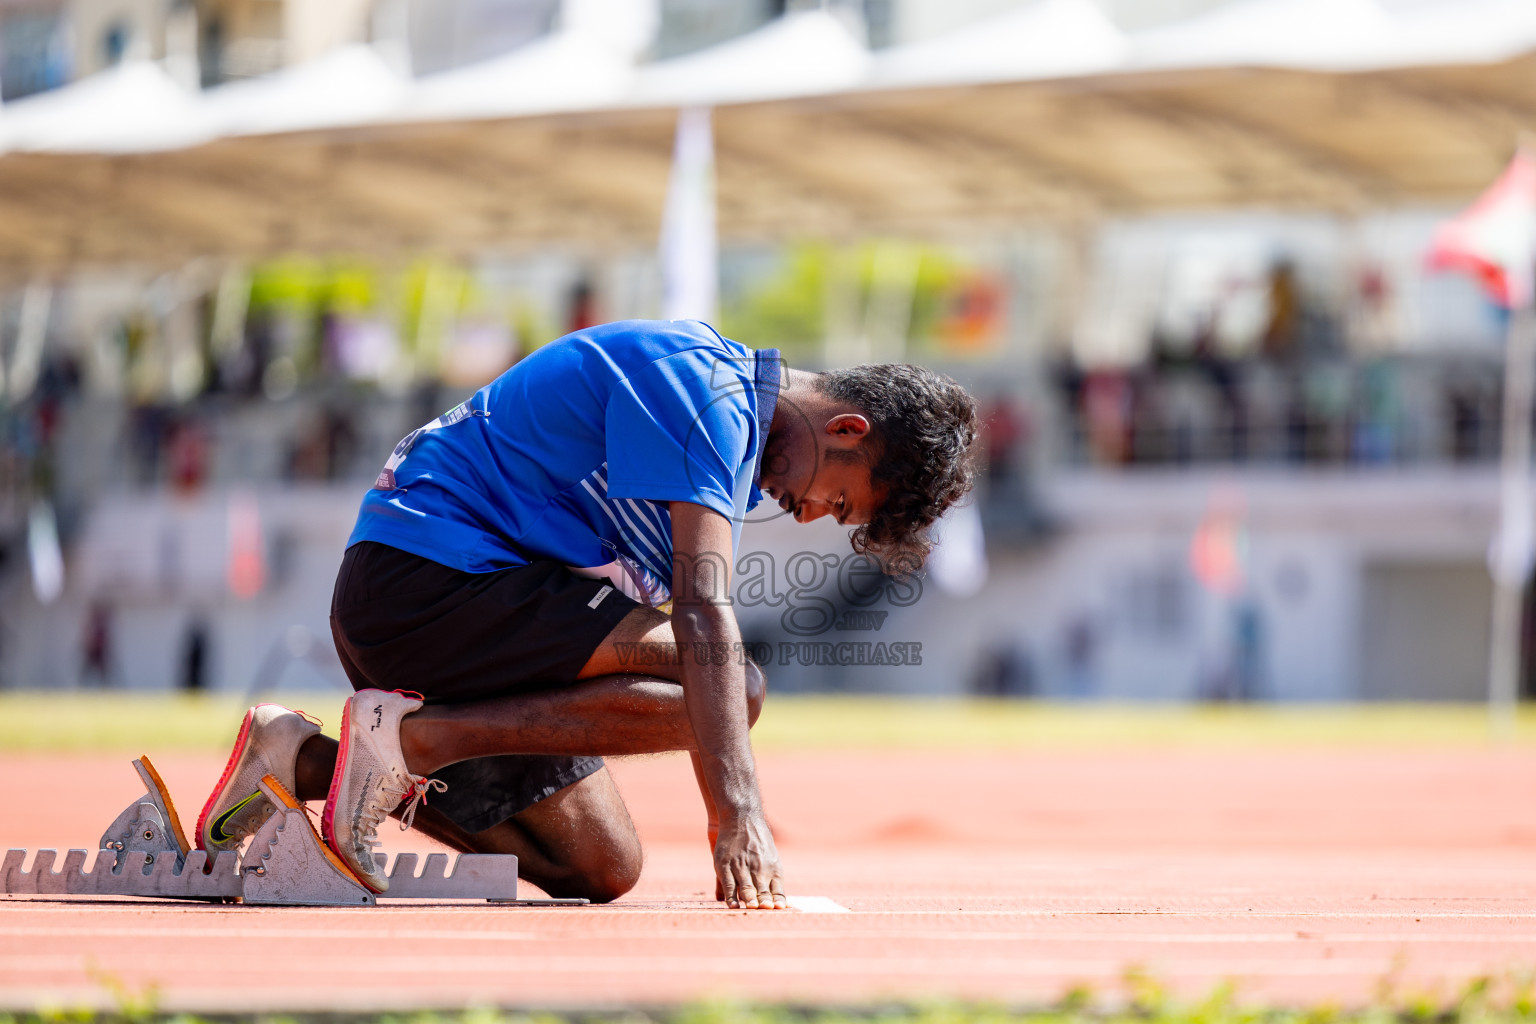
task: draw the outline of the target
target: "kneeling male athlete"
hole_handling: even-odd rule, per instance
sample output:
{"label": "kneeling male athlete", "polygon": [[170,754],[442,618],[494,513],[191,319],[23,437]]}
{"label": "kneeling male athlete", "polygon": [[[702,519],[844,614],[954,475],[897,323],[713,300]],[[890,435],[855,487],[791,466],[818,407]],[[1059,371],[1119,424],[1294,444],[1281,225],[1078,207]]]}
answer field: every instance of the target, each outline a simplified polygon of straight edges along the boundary
{"label": "kneeling male athlete", "polygon": [[[304,717],[274,704],[248,712],[225,772],[198,819],[199,847],[232,850],[272,812],[254,782],[270,771],[301,799],[325,799],[323,838],[376,892],[388,887],[372,861],[378,826],[391,812],[459,851],[516,853],[522,876],[552,895],[610,901],[634,887],[641,868],[641,844],[600,756],[689,750],[705,803],[717,877],[716,896],[736,908],[784,907],[779,860],[762,807],[748,732],[766,693],[762,672],[748,659],[675,656],[701,643],[743,649],[728,595],[742,518],[765,494],[801,523],[829,515],[853,527],[853,547],[909,571],[927,555],[926,528],[970,488],[976,404],[954,381],[917,367],[890,364],[816,373],[783,368],[776,350],[749,350],[696,321],[628,321],[575,332],[534,352],[464,403],[402,440],[364,500],[337,579],[331,617],[337,650],[356,690],[344,711],[339,748]],[[671,657],[645,659],[644,675],[625,667],[636,644],[655,645]]]}

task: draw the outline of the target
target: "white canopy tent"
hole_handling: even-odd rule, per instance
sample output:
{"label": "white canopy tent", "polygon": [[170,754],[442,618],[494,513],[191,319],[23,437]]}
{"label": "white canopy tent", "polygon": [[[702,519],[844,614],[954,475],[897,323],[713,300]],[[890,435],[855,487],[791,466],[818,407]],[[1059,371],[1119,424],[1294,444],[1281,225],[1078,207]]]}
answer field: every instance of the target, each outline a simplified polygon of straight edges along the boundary
{"label": "white canopy tent", "polygon": [[657,63],[641,70],[625,105],[683,107],[757,102],[832,94],[860,86],[867,74],[871,59],[866,49],[839,18],[826,10],[795,11],[749,34],[690,55]]}
{"label": "white canopy tent", "polygon": [[563,0],[559,27],[551,34],[504,55],[468,66],[420,78],[402,103],[382,119],[391,122],[428,122],[458,119],[490,118],[576,112],[616,106],[624,101],[633,87],[637,57],[653,42],[660,16],[654,4],[631,0]]}
{"label": "white canopy tent", "polygon": [[271,75],[224,85],[199,94],[187,91],[155,61],[129,61],[67,86],[6,105],[0,112],[0,145],[7,152],[91,153],[143,153],[180,149],[227,137],[309,131],[364,123],[400,106],[407,91],[408,80],[393,70],[370,45],[351,45]]}
{"label": "white canopy tent", "polygon": [[211,138],[309,131],[360,124],[379,117],[399,107],[409,91],[410,80],[393,68],[372,45],[356,44],[340,48],[318,58],[267,76],[223,85],[205,92],[195,114]]}
{"label": "white canopy tent", "polygon": [[1114,25],[1093,0],[1035,0],[1016,9],[933,39],[889,49],[873,57],[867,84],[876,86],[923,87],[1031,80],[1099,74],[1115,70],[1125,62],[1129,45],[1126,35]]}
{"label": "white canopy tent", "polygon": [[103,153],[151,152],[192,146],[215,138],[198,116],[199,102],[155,61],[137,60],[121,64],[61,88],[0,107],[0,152]]}
{"label": "white canopy tent", "polygon": [[1121,37],[1083,0],[1037,0],[989,24],[871,58],[844,24],[826,11],[803,12],[704,52],[633,70],[629,49],[576,22],[536,45],[474,67],[403,83],[373,52],[358,48],[261,80],[190,97],[152,65],[130,65],[0,110],[0,269],[17,277],[89,263],[144,262],[170,266],[197,256],[432,248],[463,252],[549,245],[655,244],[666,190],[677,106],[713,105],[719,228],[724,239],[946,231],[952,226],[1241,204],[1353,210],[1407,202],[1464,200],[1499,172],[1518,134],[1536,122],[1536,7],[1527,0],[1241,0],[1168,29]]}
{"label": "white canopy tent", "polygon": [[423,78],[398,106],[382,115],[380,120],[395,122],[424,122],[564,113],[610,107],[626,99],[635,73],[633,56],[595,33],[569,29],[559,31],[499,58]]}
{"label": "white canopy tent", "polygon": [[1526,0],[1444,0],[1390,5],[1382,0],[1236,0],[1194,18],[1139,36],[1127,65],[1140,69],[1178,69],[1247,66],[1346,72],[1417,66],[1492,62],[1510,59],[1536,46],[1536,5]]}

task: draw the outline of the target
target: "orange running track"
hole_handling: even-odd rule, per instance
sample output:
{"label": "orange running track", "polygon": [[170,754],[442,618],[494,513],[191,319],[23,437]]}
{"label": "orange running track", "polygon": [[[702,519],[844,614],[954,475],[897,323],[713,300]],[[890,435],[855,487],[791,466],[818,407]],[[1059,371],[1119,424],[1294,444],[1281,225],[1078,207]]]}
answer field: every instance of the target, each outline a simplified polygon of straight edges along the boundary
{"label": "orange running track", "polygon": [[[710,998],[846,1003],[937,996],[1041,1004],[1084,984],[1108,1001],[1123,997],[1126,968],[1140,966],[1175,992],[1193,998],[1230,978],[1243,1001],[1369,1003],[1389,978],[1399,994],[1451,998],[1468,978],[1536,968],[1536,822],[1532,815],[1536,752],[1523,749],[1198,751],[996,753],[771,753],[760,758],[766,797],[794,894],[821,897],[821,912],[730,912],[704,898],[712,882],[700,808],[685,758],[624,761],[614,767],[648,849],[640,888],[612,907],[544,909],[447,904],[350,909],[280,909],[83,898],[0,899],[0,1006],[112,1006],[111,988],[157,992],[161,1008],[211,1011],[446,1008],[476,1005],[589,1008],[667,1004]],[[3,846],[89,846],[138,785],[125,757],[3,754],[0,769],[11,785],[0,827]],[[155,757],[189,826],[223,762],[216,754]],[[392,848],[426,850],[423,840],[397,833]]]}

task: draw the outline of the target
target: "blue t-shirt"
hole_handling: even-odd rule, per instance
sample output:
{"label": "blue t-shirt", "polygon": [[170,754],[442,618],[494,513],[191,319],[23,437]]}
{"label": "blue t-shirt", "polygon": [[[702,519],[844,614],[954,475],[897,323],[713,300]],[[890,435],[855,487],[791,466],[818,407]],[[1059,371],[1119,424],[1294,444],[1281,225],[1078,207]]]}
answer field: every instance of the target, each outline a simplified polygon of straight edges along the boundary
{"label": "blue t-shirt", "polygon": [[348,545],[374,540],[470,573],[490,572],[544,557],[575,567],[620,567],[651,604],[663,601],[671,579],[671,526],[666,502],[683,501],[703,505],[732,520],[733,556],[743,515],[760,500],[756,479],[780,384],[778,351],[752,351],[697,321],[623,321],[576,332],[540,348],[459,406],[402,439],[366,497]]}

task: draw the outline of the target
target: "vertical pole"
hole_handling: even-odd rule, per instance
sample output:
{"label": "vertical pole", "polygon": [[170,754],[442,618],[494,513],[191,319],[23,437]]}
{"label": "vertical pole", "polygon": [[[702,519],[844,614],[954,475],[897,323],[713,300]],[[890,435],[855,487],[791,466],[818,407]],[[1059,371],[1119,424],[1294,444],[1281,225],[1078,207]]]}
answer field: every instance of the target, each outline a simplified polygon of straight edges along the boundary
{"label": "vertical pole", "polygon": [[1500,504],[1500,516],[1490,561],[1494,582],[1493,620],[1490,641],[1488,700],[1491,724],[1496,732],[1507,735],[1513,730],[1521,667],[1521,627],[1524,585],[1531,569],[1533,550],[1533,517],[1530,463],[1533,386],[1536,382],[1536,324],[1528,302],[1510,311],[1504,385]]}
{"label": "vertical pole", "polygon": [[678,111],[673,160],[663,216],[660,245],[663,286],[663,316],[668,319],[696,319],[714,323],[717,310],[719,273],[714,151],[711,108],[705,107],[685,108]]}

